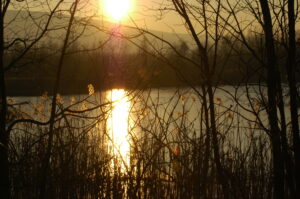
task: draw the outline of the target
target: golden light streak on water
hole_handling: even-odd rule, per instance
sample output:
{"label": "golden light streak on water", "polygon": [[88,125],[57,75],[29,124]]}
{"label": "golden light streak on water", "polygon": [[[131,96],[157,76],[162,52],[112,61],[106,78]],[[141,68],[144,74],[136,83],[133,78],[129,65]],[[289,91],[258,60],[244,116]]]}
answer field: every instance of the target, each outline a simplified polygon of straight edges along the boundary
{"label": "golden light streak on water", "polygon": [[131,104],[126,94],[125,90],[121,89],[113,89],[108,93],[109,97],[113,103],[112,104],[112,108],[110,117],[108,121],[108,125],[111,141],[111,149],[113,154],[120,162],[122,171],[125,171],[126,166],[129,166],[130,160],[130,146],[128,133],[129,125],[129,112]]}

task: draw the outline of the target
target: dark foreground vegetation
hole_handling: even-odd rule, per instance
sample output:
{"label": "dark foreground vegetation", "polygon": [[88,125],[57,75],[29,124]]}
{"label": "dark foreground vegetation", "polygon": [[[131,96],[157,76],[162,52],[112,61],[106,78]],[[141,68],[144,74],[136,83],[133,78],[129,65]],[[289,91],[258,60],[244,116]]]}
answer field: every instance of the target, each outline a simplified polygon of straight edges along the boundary
{"label": "dark foreground vegetation", "polygon": [[[171,12],[180,17],[192,39],[192,43],[175,44],[137,25],[123,28],[135,30],[135,34],[128,35],[120,31],[113,32],[105,27],[92,24],[94,14],[91,10],[93,3],[79,0],[71,1],[0,1],[0,197],[5,199],[12,198],[146,198],[225,198],[272,198],[277,199],[300,198],[300,179],[299,90],[297,86],[299,72],[299,56],[296,29],[299,20],[298,15],[299,2],[295,0],[254,0],[224,1],[216,0],[191,2],[178,0],[164,1],[157,8],[157,18],[165,16],[164,12]],[[113,115],[117,115],[117,125],[128,132],[129,148],[129,158],[122,156],[124,152],[116,145],[111,129],[117,129],[112,123]],[[95,91],[111,88],[127,88],[122,97],[131,105],[122,104],[127,110],[112,114],[121,99],[114,99],[113,94]],[[92,45],[85,45],[79,42],[80,38],[86,37],[91,30],[108,35]],[[49,94],[33,98],[10,98],[9,95],[29,95],[42,93],[47,89]],[[5,20],[9,9],[20,10],[15,17]],[[125,41],[136,48],[131,54],[126,46],[121,47]],[[44,14],[34,15],[34,9],[42,9]],[[122,125],[121,116],[125,113],[126,125]],[[87,93],[68,97],[61,94]],[[159,87],[172,87],[165,90]]]}

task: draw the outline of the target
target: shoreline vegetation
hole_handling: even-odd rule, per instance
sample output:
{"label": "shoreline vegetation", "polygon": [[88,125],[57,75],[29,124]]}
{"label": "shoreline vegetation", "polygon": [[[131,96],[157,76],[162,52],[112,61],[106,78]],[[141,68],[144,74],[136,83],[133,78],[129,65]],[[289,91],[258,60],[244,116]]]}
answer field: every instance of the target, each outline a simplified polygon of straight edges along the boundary
{"label": "shoreline vegetation", "polygon": [[[101,91],[114,88],[133,89],[164,88],[198,86],[203,85],[203,78],[198,68],[189,63],[185,63],[178,59],[175,55],[169,54],[168,59],[174,61],[174,67],[170,68],[167,64],[153,56],[146,54],[137,53],[128,55],[124,54],[118,55],[123,58],[123,63],[110,63],[111,57],[117,55],[103,54],[97,52],[89,53],[83,53],[70,55],[65,58],[64,71],[61,77],[61,84],[59,88],[61,94],[86,94],[86,85],[92,84],[97,91]],[[7,89],[8,96],[35,96],[40,95],[46,91],[51,94],[55,80],[55,76],[53,68],[57,59],[56,55],[50,56],[50,52],[36,52],[25,58],[26,62],[30,62],[30,65],[20,63],[19,67],[10,70],[6,77]],[[231,56],[224,66],[222,60],[216,68],[215,75],[211,77],[213,85],[230,85],[234,86],[250,84],[266,84],[266,76],[263,67],[259,67],[258,63],[253,62],[248,65],[239,62],[235,56]],[[287,78],[282,72],[282,83],[287,84]],[[197,55],[189,51],[191,57]],[[186,44],[183,42],[181,48],[185,48]],[[298,71],[295,76],[300,77]]]}
{"label": "shoreline vegetation", "polygon": [[[120,89],[137,91],[139,90],[158,89],[163,90],[175,88],[177,89],[181,89],[190,88],[191,84],[187,84],[181,83],[183,84],[165,85],[147,85],[143,87],[132,86],[132,87],[121,85],[113,87],[102,87],[95,85],[97,84],[92,84],[88,81],[83,80],[81,81],[76,81],[76,83],[71,84],[70,87],[64,87],[60,88],[60,93],[58,94],[65,95],[83,95],[88,94],[87,87],[89,85],[93,85],[95,89],[95,92],[103,92],[114,89]],[[46,93],[52,96],[51,87],[50,87],[52,80],[41,80],[41,81],[32,79],[34,80],[8,80],[8,89],[7,93],[9,97],[29,97],[40,96]],[[261,82],[252,82],[250,83],[238,83],[234,84],[234,83],[228,84],[230,83],[224,84],[218,83],[218,87],[227,86],[233,86],[233,87],[237,86],[242,87],[246,85],[250,87],[253,86],[257,86],[266,87],[267,85]],[[201,84],[197,85],[195,84],[191,86],[196,88],[201,86]],[[287,87],[287,83],[284,83],[283,87]],[[68,82],[74,81],[74,79],[68,80]],[[69,84],[64,84],[67,85]]]}

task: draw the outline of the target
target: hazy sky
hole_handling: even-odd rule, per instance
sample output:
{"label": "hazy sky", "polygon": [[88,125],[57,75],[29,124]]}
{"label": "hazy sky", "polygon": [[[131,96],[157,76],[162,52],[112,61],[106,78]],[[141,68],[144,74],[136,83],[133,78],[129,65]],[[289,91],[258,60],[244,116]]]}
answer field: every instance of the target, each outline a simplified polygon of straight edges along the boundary
{"label": "hazy sky", "polygon": [[[164,0],[131,0],[133,3],[133,10],[128,17],[122,20],[121,23],[126,23],[132,24],[132,19],[138,26],[147,27],[148,29],[168,32],[186,33],[185,27],[183,25],[181,18],[173,12],[162,11],[164,12],[159,11],[159,8],[164,8],[168,1]],[[103,0],[98,0],[100,12],[101,13],[103,12],[101,4]],[[105,15],[104,13],[104,19],[109,20]]]}
{"label": "hazy sky", "polygon": [[[167,32],[187,33],[185,26],[183,21],[178,14],[173,11],[164,10],[164,8],[172,8],[171,0],[131,0],[133,4],[133,10],[129,17],[123,19],[121,23],[133,25],[132,21],[133,22],[140,27],[146,27],[151,30],[155,30]],[[11,9],[19,10],[20,8],[27,9],[27,6],[29,6],[31,10],[40,11],[47,11],[49,5],[53,7],[59,0],[28,0],[22,2],[12,1],[10,8]],[[110,19],[103,14],[104,9],[103,2],[104,0],[80,0],[81,7],[88,13],[95,14],[95,9],[100,16],[103,20],[108,20]],[[245,18],[246,14],[245,15],[246,10],[241,10],[243,14],[239,15],[239,21],[243,21],[247,24],[251,23],[253,17],[249,15],[252,19],[250,20]],[[65,0],[64,6],[68,7],[75,1],[73,0]],[[255,25],[251,25],[250,29],[254,29]],[[190,0],[187,2],[195,2],[195,0]],[[215,1],[211,1],[212,4]],[[233,0],[228,2],[234,2]],[[232,23],[236,23],[233,20]],[[202,30],[197,30],[200,32]],[[243,1],[240,3],[243,4]],[[199,19],[201,20],[201,16]]]}
{"label": "hazy sky", "polygon": [[[154,30],[170,32],[175,31],[178,33],[185,33],[185,29],[182,24],[182,21],[178,15],[173,12],[160,12],[158,8],[164,8],[166,3],[170,2],[170,0],[131,0],[133,4],[133,10],[130,14],[130,18],[123,19],[121,23],[131,23],[130,20],[134,20],[134,21],[138,26],[147,27],[150,29]],[[53,8],[57,4],[58,0],[38,0],[40,1],[32,0],[25,1],[12,1],[9,8],[11,10],[27,10],[28,8],[32,11],[38,11],[49,12],[49,8]],[[83,9],[86,10],[86,14],[90,13],[91,15],[95,14],[96,9],[98,13],[104,20],[110,20],[104,13],[103,0],[80,0],[81,8],[85,8]],[[73,0],[65,0],[63,4],[67,9],[74,1]]]}

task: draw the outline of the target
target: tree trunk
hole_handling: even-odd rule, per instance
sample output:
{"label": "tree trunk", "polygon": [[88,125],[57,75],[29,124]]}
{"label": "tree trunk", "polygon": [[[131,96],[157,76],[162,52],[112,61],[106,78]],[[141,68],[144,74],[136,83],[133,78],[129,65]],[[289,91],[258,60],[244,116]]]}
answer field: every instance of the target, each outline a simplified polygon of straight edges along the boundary
{"label": "tree trunk", "polygon": [[299,130],[297,102],[297,91],[295,75],[296,73],[296,60],[295,62],[296,54],[296,48],[295,31],[295,27],[294,0],[289,0],[288,3],[288,7],[289,37],[288,58],[286,67],[287,71],[288,80],[290,95],[290,110],[292,127],[293,141],[293,146],[295,162],[295,176],[296,182],[297,198],[299,198],[300,196],[300,169],[299,171],[300,165],[300,147]]}
{"label": "tree trunk", "polygon": [[218,179],[219,183],[221,183],[222,187],[222,191],[224,199],[228,199],[229,197],[229,191],[227,177],[226,177],[224,168],[222,166],[220,156],[220,150],[217,134],[216,122],[215,111],[214,101],[212,87],[209,83],[208,88],[209,103],[210,119],[211,124],[212,142],[212,146],[214,157],[214,161],[216,166]]}
{"label": "tree trunk", "polygon": [[277,79],[276,69],[277,65],[275,58],[275,52],[273,36],[272,23],[270,11],[269,6],[267,0],[260,0],[260,3],[262,11],[264,23],[265,43],[266,50],[267,56],[266,55],[267,79],[267,85],[268,89],[267,93],[268,97],[268,108],[267,106],[269,125],[270,125],[271,141],[272,148],[273,166],[273,197],[276,199],[283,199],[285,195],[284,184],[284,169],[280,135],[280,130],[278,126],[277,106],[276,93],[276,87],[279,83]]}
{"label": "tree trunk", "polygon": [[56,97],[58,93],[59,89],[61,73],[64,60],[68,44],[72,26],[75,14],[79,0],[77,0],[72,4],[71,11],[70,15],[71,14],[66,32],[66,34],[62,48],[61,54],[60,56],[58,66],[57,64],[56,79],[55,84],[53,90],[53,96],[52,100],[51,109],[48,140],[45,157],[42,163],[41,169],[40,188],[39,197],[40,199],[44,199],[46,195],[47,179],[50,161],[50,159],[52,151],[52,145],[54,133],[55,116],[56,112],[56,108],[57,102]]}
{"label": "tree trunk", "polygon": [[[203,174],[203,179],[199,179],[197,180],[202,182],[200,182],[201,186],[201,190],[197,190],[200,192],[202,191],[203,196],[204,194],[204,198],[208,198],[207,193],[207,183],[208,179],[209,163],[210,158],[211,154],[211,137],[209,129],[210,129],[208,108],[207,103],[207,92],[205,86],[201,86],[203,98],[202,96],[203,101],[204,119],[206,128],[205,130],[206,134],[205,143],[205,150],[203,162],[203,170],[202,168]],[[198,193],[198,197],[202,196],[201,195],[201,193]],[[199,151],[199,154],[201,154],[201,151]],[[200,178],[200,176],[197,177]],[[200,146],[199,149],[201,148]]]}
{"label": "tree trunk", "polygon": [[[282,153],[284,160],[284,168],[286,172],[286,177],[285,175],[286,182],[290,191],[289,195],[291,198],[295,198],[296,190],[294,176],[294,165],[290,154],[288,148],[289,148],[287,138],[287,128],[285,112],[284,107],[283,94],[280,74],[278,70],[277,73],[277,81],[278,79],[277,87],[277,91],[278,107],[280,115],[280,124],[281,128],[280,137],[281,141]],[[286,196],[288,195],[286,192]]]}
{"label": "tree trunk", "polygon": [[6,122],[7,108],[6,89],[5,85],[4,64],[3,60],[4,52],[4,22],[3,5],[3,1],[1,0],[0,3],[0,192],[1,198],[6,199],[10,198],[10,193],[9,172],[8,149],[8,143],[9,137],[6,131]]}

